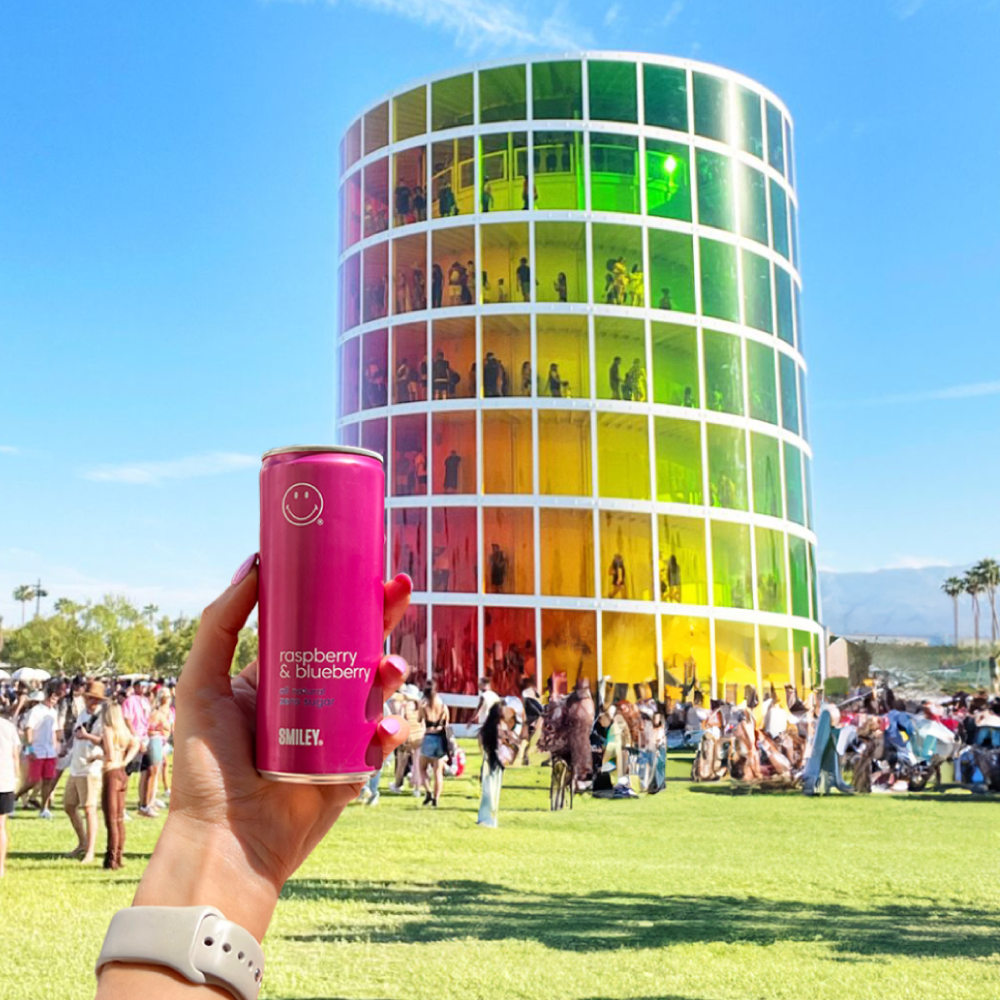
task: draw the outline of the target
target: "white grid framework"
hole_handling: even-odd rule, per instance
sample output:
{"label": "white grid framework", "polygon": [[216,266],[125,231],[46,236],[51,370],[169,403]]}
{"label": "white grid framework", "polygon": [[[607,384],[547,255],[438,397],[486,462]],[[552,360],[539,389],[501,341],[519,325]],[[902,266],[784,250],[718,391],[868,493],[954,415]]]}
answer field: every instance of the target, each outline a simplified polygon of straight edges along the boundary
{"label": "white grid framework", "polygon": [[[392,511],[405,507],[425,510],[427,530],[427,580],[420,582],[413,603],[427,606],[427,663],[432,670],[435,606],[477,607],[479,672],[484,674],[484,610],[487,606],[534,609],[536,646],[542,671],[542,609],[596,611],[598,672],[603,676],[602,612],[618,611],[655,616],[656,658],[662,669],[664,655],[663,616],[681,616],[708,620],[713,691],[717,693],[715,621],[753,626],[758,685],[761,681],[761,628],[786,630],[788,655],[794,650],[792,630],[809,633],[821,675],[826,661],[818,591],[808,466],[813,453],[804,435],[806,402],[803,393],[806,365],[800,346],[797,198],[793,185],[792,120],[781,100],[752,80],[728,70],[690,60],[632,53],[575,52],[485,63],[411,83],[372,103],[357,119],[359,158],[342,166],[342,184],[358,174],[363,188],[364,169],[387,158],[389,211],[386,229],[341,249],[341,270],[356,255],[360,274],[365,250],[387,243],[388,316],[340,329],[340,354],[357,339],[358,412],[344,413],[337,422],[342,439],[353,441],[365,422],[387,421],[386,478],[393,489],[392,421],[399,416],[425,415],[428,471],[434,466],[432,415],[450,412],[474,413],[476,441],[476,493],[433,494],[429,474],[427,496],[388,496],[387,554],[393,554]],[[585,223],[587,283],[595,285],[593,224],[610,223],[642,230],[642,273],[651,275],[647,233],[660,230],[692,237],[694,313],[601,303],[597,289],[592,287],[585,303],[509,302],[500,305],[447,306],[394,314],[392,240],[423,233],[426,241],[425,276],[433,270],[433,235],[454,227],[472,227],[479,285],[484,228],[499,224],[527,223],[531,275],[536,275],[536,224],[552,221]],[[474,319],[477,372],[482,373],[484,316],[523,317],[528,320],[534,395],[491,398],[478,397],[393,403],[394,329],[424,323],[426,363],[433,358],[432,324],[447,319]],[[651,517],[653,600],[542,596],[540,511],[544,508],[593,510],[594,595],[603,593],[599,513],[606,511],[633,512]],[[599,398],[595,324],[601,317],[630,318],[642,322],[647,374],[655,370],[651,323],[667,323],[696,330],[700,408]],[[581,133],[585,205],[580,211],[538,209],[532,202],[526,210],[480,212],[480,136],[525,132],[528,192],[535,192],[533,134],[541,131]],[[723,154],[732,165],[746,164],[765,176],[767,245],[740,233],[740,185],[731,171],[736,232],[709,227],[699,221],[698,173],[694,166],[698,150]],[[534,594],[497,594],[486,591],[483,543],[483,508],[532,508],[534,532]],[[590,421],[591,493],[582,497],[541,493],[539,417],[547,411],[587,413]],[[538,319],[550,315],[586,317],[589,351],[589,394],[571,400],[538,396]],[[612,499],[600,496],[598,418],[615,413],[646,421],[650,486],[650,500]],[[704,529],[708,603],[700,606],[662,601],[657,579],[660,515],[701,519]],[[806,543],[810,580],[809,617],[759,609],[756,528],[770,528]],[[483,415],[498,410],[530,413],[532,440],[532,492],[488,495],[483,490]],[[432,592],[432,510],[444,507],[476,508],[478,588],[476,593]],[[656,500],[656,417],[693,422],[700,427],[703,505],[690,505]],[[637,138],[640,210],[632,215],[591,208],[591,131]],[[646,139],[662,139],[687,147],[689,153],[691,222],[647,216]],[[749,527],[753,608],[714,607],[712,526],[726,521]],[[473,212],[450,218],[431,218],[432,143],[470,138],[473,144]],[[750,418],[749,344],[756,342],[773,349],[779,412],[782,404],[782,357],[794,364],[798,430]],[[746,324],[743,268],[744,250],[768,262],[771,290],[771,324],[778,329],[778,268],[790,276],[794,294],[792,343]],[[708,427],[733,427],[744,431],[747,511],[710,505]],[[743,416],[706,409],[704,329],[738,336],[742,363]],[[594,61],[627,63],[635,66],[638,115],[635,124],[589,119],[588,64]],[[581,63],[583,118],[533,120],[533,64],[562,61]],[[735,248],[739,322],[713,318],[702,314],[700,242],[704,237]],[[659,65],[683,70],[686,84],[688,132],[661,128],[644,122],[643,65]],[[526,119],[480,124],[479,81],[483,69],[525,66]],[[391,207],[395,154],[424,147],[428,219],[395,226]],[[752,431],[778,441],[782,517],[753,511]],[[473,73],[474,124],[432,132],[432,83]],[[723,82],[729,97],[731,144],[697,134],[693,74],[704,74]],[[388,405],[361,410],[361,345],[366,334],[387,329]],[[426,133],[393,142],[394,100],[426,84]],[[759,96],[763,151],[759,157],[737,146],[737,86]],[[806,524],[793,522],[785,510],[787,444],[802,456],[801,475]],[[366,154],[363,127],[366,113],[388,107],[388,142]],[[775,187],[786,195],[789,257],[776,250],[771,199]],[[779,116],[784,161],[779,169],[768,162],[768,104]],[[784,544],[785,605],[792,611],[790,546]],[[460,696],[449,699],[460,706],[476,699]],[[338,371],[338,393],[345,373]]]}

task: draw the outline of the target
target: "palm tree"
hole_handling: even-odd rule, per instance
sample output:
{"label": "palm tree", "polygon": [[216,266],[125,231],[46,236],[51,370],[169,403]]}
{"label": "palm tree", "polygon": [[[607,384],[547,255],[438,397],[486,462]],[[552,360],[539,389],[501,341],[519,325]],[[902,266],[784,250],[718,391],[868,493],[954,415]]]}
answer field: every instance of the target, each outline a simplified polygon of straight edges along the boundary
{"label": "palm tree", "polygon": [[996,598],[997,590],[1000,585],[1000,566],[995,559],[986,558],[977,563],[973,570],[977,573],[986,592],[989,601],[991,614],[991,635],[992,645],[996,646],[998,629],[998,621],[996,605]]}
{"label": "palm tree", "polygon": [[964,591],[971,598],[974,627],[974,647],[978,655],[979,637],[979,617],[980,613],[979,602],[979,595],[983,590],[982,582],[975,566],[965,574],[963,579]]}
{"label": "palm tree", "polygon": [[25,617],[25,605],[34,599],[34,589],[29,585],[19,585],[13,592],[13,598],[22,604],[22,625],[24,625]]}
{"label": "palm tree", "polygon": [[953,601],[954,611],[954,621],[955,647],[959,647],[959,599],[965,588],[963,578],[953,576],[945,580],[941,588]]}
{"label": "palm tree", "polygon": [[150,628],[152,629],[155,616],[159,611],[159,607],[153,604],[148,604],[142,608],[142,616],[147,619]]}

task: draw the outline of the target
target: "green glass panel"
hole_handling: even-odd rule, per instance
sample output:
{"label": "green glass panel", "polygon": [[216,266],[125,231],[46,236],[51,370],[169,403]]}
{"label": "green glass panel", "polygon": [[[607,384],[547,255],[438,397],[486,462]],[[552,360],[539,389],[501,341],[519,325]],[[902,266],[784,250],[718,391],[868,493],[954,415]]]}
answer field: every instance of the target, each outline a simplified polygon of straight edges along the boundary
{"label": "green glass panel", "polygon": [[547,119],[559,119],[578,120],[583,117],[582,78],[581,62],[576,61],[533,62],[532,71],[533,116],[535,120]]}
{"label": "green glass panel", "polygon": [[815,522],[813,501],[812,478],[811,472],[812,466],[812,460],[807,456],[803,454],[805,492],[806,498],[806,524],[810,529],[815,531],[816,526]]}
{"label": "green glass panel", "polygon": [[783,533],[772,529],[757,527],[755,533],[758,602],[759,610],[777,613],[787,613],[787,594],[785,568],[785,546]]}
{"label": "green glass panel", "polygon": [[397,97],[393,101],[393,131],[394,141],[400,141],[422,134],[426,131],[426,86],[420,86]]}
{"label": "green glass panel", "polygon": [[650,302],[653,307],[688,313],[695,313],[693,246],[692,238],[686,235],[655,229],[649,229],[649,255],[651,275]]}
{"label": "green glass panel", "polygon": [[763,155],[763,129],[760,97],[757,93],[739,85],[737,89],[740,124],[739,144],[741,149],[762,159]]}
{"label": "green glass panel", "polygon": [[738,277],[735,247],[729,244],[702,238],[699,242],[701,277],[702,311],[704,315],[739,323]]}
{"label": "green glass panel", "polygon": [[767,128],[768,164],[783,174],[784,172],[784,148],[782,115],[779,109],[768,101],[766,106]]}
{"label": "green glass panel", "polygon": [[794,433],[799,433],[799,416],[797,396],[797,387],[796,364],[792,358],[782,353],[780,357],[780,374],[782,413],[782,427]]}
{"label": "green glass panel", "polygon": [[645,328],[642,320],[620,317],[598,316],[595,320],[595,359],[597,374],[597,397],[604,399],[619,399],[642,402],[648,399],[647,377],[645,363]]}
{"label": "green glass panel", "polygon": [[799,403],[801,427],[801,436],[807,440],[809,436],[805,384],[805,372],[802,368],[798,369],[799,391]]}
{"label": "green glass panel", "polygon": [[792,139],[791,123],[785,118],[784,127],[784,133],[786,156],[786,173],[790,186],[794,189],[795,183],[794,149]]}
{"label": "green glass panel", "polygon": [[789,273],[779,266],[775,266],[774,270],[777,314],[777,332],[779,337],[790,345],[794,345],[793,306],[792,278]]}
{"label": "green glass panel", "polygon": [[771,348],[754,340],[747,339],[750,417],[777,425],[778,421],[778,405],[777,382],[774,352]]}
{"label": "green glass panel", "polygon": [[473,73],[469,73],[432,83],[432,127],[434,131],[460,126],[473,124]]}
{"label": "green glass panel", "polygon": [[800,449],[785,441],[784,446],[785,474],[785,494],[788,519],[799,524],[805,525],[805,510]]}
{"label": "green glass panel", "polygon": [[711,226],[733,232],[735,228],[734,204],[731,162],[729,157],[709,151],[698,149],[696,155],[698,182],[698,220],[701,225]]}
{"label": "green glass panel", "polygon": [[645,301],[645,286],[642,268],[642,229],[636,226],[593,224],[594,301],[622,306],[643,306]]}
{"label": "green glass panel", "polygon": [[480,183],[479,210],[483,213],[503,211],[522,210],[526,208],[525,199],[527,188],[527,134],[523,132],[509,133],[503,132],[486,134],[479,137]]}
{"label": "green glass panel", "polygon": [[711,524],[714,604],[719,607],[753,609],[753,586],[750,544],[750,528],[746,525],[713,520]]}
{"label": "green glass panel", "polygon": [[788,535],[792,609],[792,615],[808,618],[810,613],[807,546],[805,540],[795,535]]}
{"label": "green glass panel", "polygon": [[588,79],[590,118],[604,120],[634,123],[638,121],[637,102],[636,65],[629,61],[605,61],[591,60],[588,64]]}
{"label": "green glass panel", "polygon": [[748,510],[746,463],[746,436],[742,429],[719,425],[709,424],[707,428],[710,500],[712,506],[743,510]]}
{"label": "green glass panel", "polygon": [[791,259],[794,266],[799,267],[799,256],[797,226],[795,203],[789,197],[788,201],[789,221],[789,227],[791,243]]}
{"label": "green glass panel", "polygon": [[527,115],[526,71],[524,65],[518,65],[482,70],[479,75],[480,121],[484,123],[525,119]]}
{"label": "green glass panel", "polygon": [[[535,227],[535,247],[537,279],[534,286],[539,302],[587,302],[587,273],[586,232],[584,223],[539,222]],[[523,293],[523,271],[518,277],[518,300]]]}
{"label": "green glass panel", "polygon": [[742,235],[749,237],[766,246],[768,242],[768,229],[766,183],[764,173],[740,162],[737,166],[740,188],[740,231]]}
{"label": "green glass panel", "polygon": [[707,407],[715,411],[736,414],[743,414],[743,395],[741,349],[740,339],[736,336],[716,331],[704,330],[704,350],[706,401]]}
{"label": "green glass panel", "polygon": [[675,406],[696,407],[700,406],[697,339],[696,329],[690,327],[654,322],[652,326],[653,374],[654,402]]}
{"label": "green glass panel", "polygon": [[728,83],[718,77],[696,72],[693,74],[695,130],[697,134],[724,142],[729,142],[729,118]]}
{"label": "green glass panel", "polygon": [[600,497],[646,500],[651,499],[649,458],[649,430],[646,418],[619,413],[597,413],[598,468],[599,492]]}
{"label": "green glass panel", "polygon": [[646,138],[646,178],[647,214],[657,217],[691,221],[690,173],[690,149],[686,146],[661,140]]}
{"label": "green glass panel", "polygon": [[771,298],[771,271],[769,262],[765,258],[744,249],[743,255],[744,305],[745,321],[747,325],[769,333],[773,332],[773,324]]}
{"label": "green glass panel", "polygon": [[549,210],[558,209],[581,210],[585,208],[584,154],[584,133],[567,131],[538,131],[533,133],[533,147],[535,198],[535,208]]}
{"label": "green glass panel", "polygon": [[787,202],[785,191],[777,182],[770,180],[771,209],[771,215],[774,249],[788,260],[789,257],[789,244]]}
{"label": "green glass panel", "polygon": [[636,214],[640,209],[640,195],[638,137],[614,134],[592,133],[590,137],[591,165],[591,198],[593,210],[629,213]]}
{"label": "green glass panel", "polygon": [[686,73],[683,69],[646,63],[643,67],[644,84],[645,124],[682,131],[688,131],[688,113]]}
{"label": "green glass panel", "polygon": [[[808,548],[809,552],[809,568],[810,584],[813,613],[813,619],[819,623],[820,618],[819,613],[818,590],[818,576],[816,560],[816,551],[814,545],[809,544]],[[818,663],[818,659],[814,662]]]}
{"label": "green glass panel", "polygon": [[755,513],[778,517],[782,517],[780,449],[778,440],[770,435],[751,432],[751,449],[753,468],[753,505]]}
{"label": "green glass panel", "polygon": [[657,498],[660,502],[698,504],[703,503],[702,467],[700,426],[697,421],[680,420],[657,417],[654,422],[656,456]]}
{"label": "green glass panel", "polygon": [[796,339],[797,348],[800,354],[804,354],[802,321],[801,314],[801,299],[799,286],[796,283],[793,288],[794,315],[795,319]]}

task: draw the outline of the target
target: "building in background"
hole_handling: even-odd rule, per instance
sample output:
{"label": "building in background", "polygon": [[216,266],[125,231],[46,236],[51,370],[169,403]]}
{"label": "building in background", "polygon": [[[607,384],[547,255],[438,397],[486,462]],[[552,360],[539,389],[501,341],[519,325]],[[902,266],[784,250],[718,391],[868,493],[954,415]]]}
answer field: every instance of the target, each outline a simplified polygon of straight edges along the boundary
{"label": "building in background", "polygon": [[654,55],[592,53],[490,64],[429,79],[380,99],[352,124],[341,144],[339,305],[339,429],[342,443],[372,448],[387,456],[387,567],[414,578],[414,602],[392,641],[421,679],[431,674],[455,706],[475,704],[478,677],[488,674],[503,694],[533,674],[543,689],[571,688],[578,674],[612,678],[628,698],[641,681],[655,681],[672,693],[693,677],[714,696],[740,701],[745,684],[808,687],[820,673],[821,644],[801,331],[792,122],[781,100],[751,80],[715,66]]}

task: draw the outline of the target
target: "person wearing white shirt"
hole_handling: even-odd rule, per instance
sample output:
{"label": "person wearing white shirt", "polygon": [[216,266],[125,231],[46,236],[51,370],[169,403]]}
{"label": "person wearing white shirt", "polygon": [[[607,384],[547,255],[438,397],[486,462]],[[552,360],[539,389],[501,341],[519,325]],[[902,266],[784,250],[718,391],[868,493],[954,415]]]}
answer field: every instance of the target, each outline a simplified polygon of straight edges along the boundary
{"label": "person wearing white shirt", "polygon": [[[69,772],[62,805],[72,824],[77,837],[77,847],[68,855],[87,864],[94,862],[98,823],[98,808],[101,801],[103,761],[102,739],[103,727],[100,710],[106,699],[105,685],[98,681],[90,681],[84,690],[85,708],[76,719],[68,767]],[[80,820],[79,809],[84,811],[84,821]]]}
{"label": "person wearing white shirt", "polygon": [[685,718],[685,729],[690,732],[695,731],[701,731],[705,721],[709,718],[710,712],[703,707],[704,703],[704,698],[702,692],[696,691],[693,697],[693,703],[688,709]]}
{"label": "person wearing white shirt", "polygon": [[475,721],[480,725],[484,724],[493,705],[500,701],[500,696],[492,690],[489,679],[485,677],[480,679],[479,684],[480,696],[475,715]]}
{"label": "person wearing white shirt", "polygon": [[50,803],[57,780],[56,766],[59,753],[59,739],[58,718],[56,708],[59,698],[58,685],[50,683],[46,690],[44,700],[30,710],[25,725],[28,756],[28,768],[27,781],[17,793],[17,798],[24,798],[40,783],[42,800],[39,818],[51,819]]}
{"label": "person wearing white shirt", "polygon": [[20,738],[16,728],[7,718],[0,716],[0,877],[4,876],[8,841],[6,822],[7,816],[13,813],[15,801],[14,793],[19,769]]}

